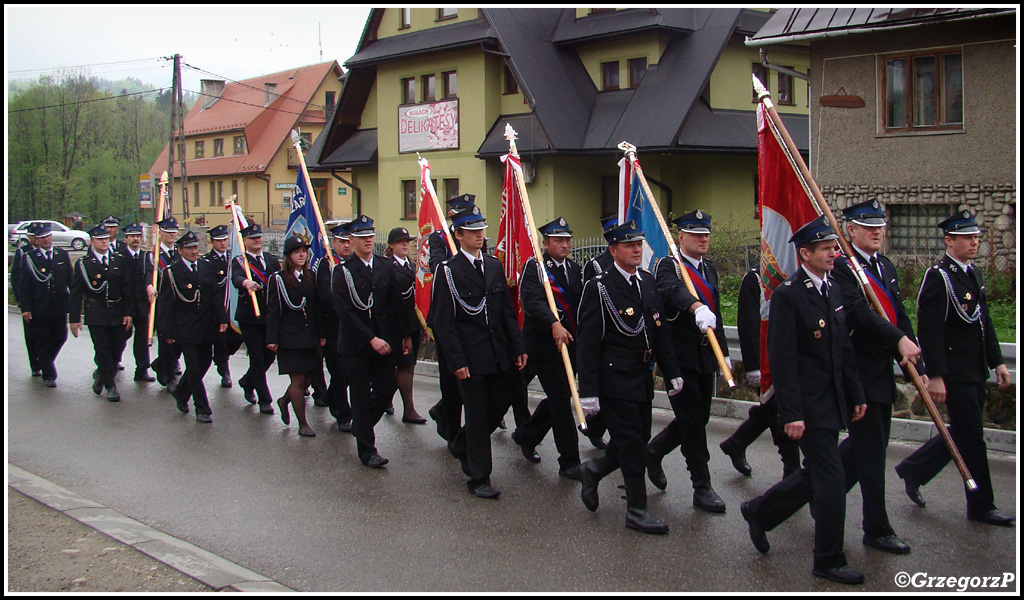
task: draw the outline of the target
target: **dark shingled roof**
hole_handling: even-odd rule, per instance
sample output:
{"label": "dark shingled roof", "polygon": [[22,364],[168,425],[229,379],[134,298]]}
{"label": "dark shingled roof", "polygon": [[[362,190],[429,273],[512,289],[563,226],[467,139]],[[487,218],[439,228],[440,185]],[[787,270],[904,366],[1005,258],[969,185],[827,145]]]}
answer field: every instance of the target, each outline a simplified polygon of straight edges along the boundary
{"label": "dark shingled roof", "polygon": [[555,44],[572,43],[613,36],[634,35],[642,32],[659,29],[684,31],[695,29],[693,11],[675,9],[638,8],[597,13],[581,18],[576,18],[575,9],[563,10],[552,40]]}
{"label": "dark shingled roof", "polygon": [[520,154],[552,154],[552,147],[535,115],[530,114],[502,115],[495,121],[477,152],[477,158],[495,157],[507,154],[509,150],[509,142],[504,138],[505,124],[510,124],[517,134],[517,149]]}
{"label": "dark shingled roof", "polygon": [[[757,135],[756,112],[752,111],[724,110],[713,110],[702,100],[698,100],[685,124],[677,142],[679,148],[702,152],[743,153],[757,152]],[[801,153],[809,153],[809,121],[806,115],[780,114],[783,122]]]}
{"label": "dark shingled roof", "polygon": [[345,62],[346,67],[351,68],[375,64],[404,57],[476,45],[482,42],[494,40],[494,33],[487,21],[482,18],[440,27],[436,27],[411,33],[375,40],[364,47],[362,45],[357,53]]}
{"label": "dark shingled roof", "polygon": [[323,167],[338,168],[346,168],[370,166],[376,164],[378,146],[377,129],[368,129],[366,130],[358,130],[335,150],[319,162]]}
{"label": "dark shingled roof", "polygon": [[861,32],[947,21],[966,18],[1016,12],[1010,8],[820,8],[789,8],[780,10],[746,43],[751,46],[767,45],[784,41],[806,40],[825,37],[831,34]]}

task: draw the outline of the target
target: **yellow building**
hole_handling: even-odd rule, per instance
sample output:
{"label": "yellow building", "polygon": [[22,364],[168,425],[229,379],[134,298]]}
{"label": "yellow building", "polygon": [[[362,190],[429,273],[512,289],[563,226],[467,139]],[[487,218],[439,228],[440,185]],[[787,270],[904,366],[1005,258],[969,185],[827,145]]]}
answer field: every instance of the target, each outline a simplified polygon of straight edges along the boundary
{"label": "yellow building", "polygon": [[[169,174],[173,179],[173,212],[180,222],[211,226],[229,222],[231,216],[224,208],[224,200],[234,194],[248,218],[265,225],[286,225],[299,163],[291,138],[292,129],[299,131],[307,148],[320,133],[333,113],[343,86],[343,74],[337,62],[332,61],[235,82],[203,80],[200,99],[184,118],[188,216],[184,212],[180,162],[175,161]],[[349,187],[319,175],[310,179],[325,219],[350,216]],[[166,146],[150,170],[155,180],[169,167]]]}
{"label": "yellow building", "polygon": [[[745,47],[742,40],[768,21],[770,12],[739,9],[477,9],[388,8],[372,10],[356,53],[346,61],[347,80],[336,115],[310,151],[309,162],[325,174],[348,169],[358,193],[352,208],[377,218],[380,228],[415,227],[419,174],[416,151],[429,160],[441,199],[470,192],[494,225],[499,217],[503,167],[498,157],[509,151],[503,132],[507,122],[519,133],[518,147],[528,179],[527,187],[538,224],[563,215],[580,236],[600,233],[599,217],[614,212],[620,141],[638,146],[640,160],[664,212],[678,214],[700,207],[713,214],[716,222],[732,221],[743,227],[756,228],[756,126],[750,72],[763,71],[799,145],[807,147],[807,88],[802,82],[763,67],[757,50]],[[780,47],[773,50],[771,61],[805,74],[809,57],[802,47]]]}

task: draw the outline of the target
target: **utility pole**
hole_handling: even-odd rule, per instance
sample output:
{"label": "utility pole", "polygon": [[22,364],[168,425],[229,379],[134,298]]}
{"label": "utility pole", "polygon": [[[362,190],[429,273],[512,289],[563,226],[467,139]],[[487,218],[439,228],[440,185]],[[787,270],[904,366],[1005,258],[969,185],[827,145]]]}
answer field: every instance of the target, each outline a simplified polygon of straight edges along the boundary
{"label": "utility pole", "polygon": [[[168,150],[168,172],[172,178],[168,196],[167,214],[173,214],[173,167],[175,160],[175,151],[178,155],[179,170],[182,192],[181,196],[183,216],[187,218],[189,214],[188,193],[188,185],[186,167],[186,153],[184,123],[185,113],[182,88],[181,67],[181,55],[176,53],[173,57],[173,68],[170,140]],[[163,219],[162,214],[156,220]]]}

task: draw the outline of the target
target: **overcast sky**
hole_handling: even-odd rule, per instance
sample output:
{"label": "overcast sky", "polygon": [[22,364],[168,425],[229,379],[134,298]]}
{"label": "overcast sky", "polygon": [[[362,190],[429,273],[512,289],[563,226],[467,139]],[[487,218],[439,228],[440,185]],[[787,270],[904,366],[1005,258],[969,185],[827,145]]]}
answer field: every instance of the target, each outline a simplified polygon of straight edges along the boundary
{"label": "overcast sky", "polygon": [[[171,62],[159,59],[179,53],[187,64],[234,81],[331,60],[342,63],[353,54],[371,8],[333,5],[79,5],[59,6],[5,5],[5,69],[8,80],[35,79],[63,68],[84,67],[85,72],[111,81],[131,76],[158,87],[170,86],[172,79]],[[199,79],[214,77],[183,67],[183,89],[199,91]]]}

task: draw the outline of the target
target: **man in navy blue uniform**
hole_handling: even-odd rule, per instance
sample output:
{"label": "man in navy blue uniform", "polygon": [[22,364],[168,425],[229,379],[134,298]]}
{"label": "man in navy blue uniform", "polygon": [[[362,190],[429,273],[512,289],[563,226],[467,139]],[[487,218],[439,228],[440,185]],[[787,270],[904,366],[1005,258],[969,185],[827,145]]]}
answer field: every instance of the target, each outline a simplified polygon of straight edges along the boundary
{"label": "man in navy blue uniform", "polygon": [[[212,228],[208,231],[211,248],[202,258],[209,262],[214,269],[219,286],[223,288],[223,293],[226,294],[230,276],[229,256],[227,252],[231,234],[226,225],[219,225]],[[221,387],[232,388],[232,383],[229,365],[229,358],[238,350],[242,341],[240,335],[229,327],[223,333],[218,333],[214,346],[213,360],[221,379]]]}
{"label": "man in navy blue uniform", "polygon": [[[10,282],[16,304],[20,304],[20,297],[21,273],[25,265],[25,256],[35,248],[36,239],[32,232],[36,230],[37,223],[30,223],[25,230],[25,235],[17,242],[10,272]],[[23,320],[23,328],[25,343],[32,377],[39,377],[42,373],[38,363],[37,352],[35,346],[35,341],[28,321]]]}
{"label": "man in navy blue uniform", "polygon": [[[134,330],[133,343],[133,352],[135,360],[135,371],[134,380],[138,382],[152,382],[156,379],[149,374],[150,360],[148,329],[150,306],[155,299],[155,288],[151,285],[153,269],[152,255],[142,250],[142,226],[136,222],[124,227],[125,243],[121,245],[121,254],[125,257],[129,267],[132,291],[135,300],[132,318],[132,326]],[[119,353],[119,362],[127,343],[127,337],[124,345]]]}
{"label": "man in navy blue uniform", "polygon": [[[150,364],[156,375],[157,382],[171,392],[177,384],[177,377],[180,373],[179,359],[181,355],[180,349],[167,342],[167,338],[159,329],[159,321],[156,321],[154,330],[158,338],[158,357]],[[159,247],[157,257],[157,277],[158,285],[162,278],[163,271],[180,257],[174,247],[178,236],[179,228],[176,218],[172,216],[157,223],[159,230]],[[152,292],[158,295],[158,289],[154,288]]]}
{"label": "man in navy blue uniform", "polygon": [[51,224],[44,222],[30,225],[36,247],[24,253],[19,274],[18,299],[23,319],[35,343],[36,360],[41,371],[43,383],[48,387],[56,387],[57,374],[55,360],[67,338],[67,321],[69,309],[69,287],[72,276],[72,267],[69,255],[65,250],[53,247]]}
{"label": "man in navy blue uniform", "polygon": [[[238,381],[247,402],[259,404],[261,414],[274,414],[272,399],[265,375],[275,359],[276,353],[267,347],[266,336],[267,290],[270,276],[280,270],[280,262],[276,256],[262,250],[263,236],[261,226],[257,223],[252,223],[240,231],[252,279],[246,278],[243,257],[239,256],[233,261],[231,269],[231,282],[238,291],[238,299],[235,318],[239,325],[249,359],[249,369]],[[250,291],[254,293],[260,314],[256,316]]]}
{"label": "man in navy blue uniform", "polygon": [[340,321],[334,302],[332,288],[332,278],[334,267],[349,259],[352,253],[351,242],[346,223],[337,225],[330,229],[331,235],[331,252],[320,258],[314,268],[321,310],[321,323],[325,330],[324,334],[327,341],[323,349],[325,363],[331,378],[325,393],[325,400],[331,414],[336,420],[337,427],[340,432],[352,432],[352,415],[348,395],[348,379],[340,346]]}

